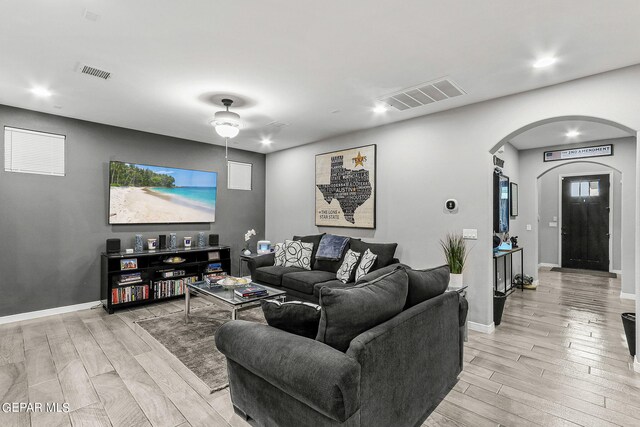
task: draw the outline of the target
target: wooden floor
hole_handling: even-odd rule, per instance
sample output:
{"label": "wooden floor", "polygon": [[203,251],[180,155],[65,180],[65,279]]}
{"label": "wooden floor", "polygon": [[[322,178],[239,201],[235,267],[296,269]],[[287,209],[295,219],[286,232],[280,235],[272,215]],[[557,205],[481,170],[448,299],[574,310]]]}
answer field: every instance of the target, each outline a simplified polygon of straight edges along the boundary
{"label": "wooden floor", "polygon": [[[620,280],[541,271],[538,291],[515,292],[509,297],[502,323],[492,335],[471,332],[465,351],[465,368],[457,385],[423,425],[430,426],[524,426],[529,425],[640,426],[640,375],[632,372],[620,319],[621,311],[635,311],[633,302],[619,299]],[[211,395],[197,378],[134,323],[137,319],[180,310],[181,302],[175,301],[107,316],[101,308],[0,326],[0,402],[67,402],[70,406],[70,413],[0,414],[0,426],[101,426],[248,426],[233,411],[227,389]]]}

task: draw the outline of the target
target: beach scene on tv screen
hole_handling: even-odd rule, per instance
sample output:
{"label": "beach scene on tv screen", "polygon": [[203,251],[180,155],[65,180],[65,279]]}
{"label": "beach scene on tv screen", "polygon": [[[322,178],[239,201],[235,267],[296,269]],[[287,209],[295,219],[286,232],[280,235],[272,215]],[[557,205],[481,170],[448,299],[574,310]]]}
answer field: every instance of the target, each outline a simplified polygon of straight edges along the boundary
{"label": "beach scene on tv screen", "polygon": [[119,162],[111,162],[109,175],[110,191],[109,224],[178,223],[214,222],[217,186],[217,173]]}

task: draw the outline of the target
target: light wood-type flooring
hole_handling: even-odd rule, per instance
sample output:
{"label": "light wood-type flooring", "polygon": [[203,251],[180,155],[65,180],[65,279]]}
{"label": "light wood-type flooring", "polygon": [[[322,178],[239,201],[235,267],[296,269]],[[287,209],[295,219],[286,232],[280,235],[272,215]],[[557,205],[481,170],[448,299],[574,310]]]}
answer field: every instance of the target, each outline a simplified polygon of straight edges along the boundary
{"label": "light wood-type flooring", "polygon": [[[490,335],[471,332],[465,350],[465,367],[458,383],[426,421],[425,426],[613,426],[640,426],[640,374],[633,373],[620,319],[620,312],[635,310],[633,302],[619,299],[621,281],[581,275],[554,273],[542,270],[538,291],[516,292],[509,297],[501,325]],[[0,426],[190,426],[247,426],[245,422],[233,413],[228,390],[210,394],[197,378],[134,323],[137,319],[182,310],[181,300],[107,315],[101,308],[0,326],[0,402],[57,402],[70,404],[70,413],[0,413]]]}

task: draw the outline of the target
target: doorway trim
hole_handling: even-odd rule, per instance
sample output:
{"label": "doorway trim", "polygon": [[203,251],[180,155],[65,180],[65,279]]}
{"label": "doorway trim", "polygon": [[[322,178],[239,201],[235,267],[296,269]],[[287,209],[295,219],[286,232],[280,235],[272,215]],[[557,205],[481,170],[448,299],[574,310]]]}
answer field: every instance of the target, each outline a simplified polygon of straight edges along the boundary
{"label": "doorway trim", "polygon": [[559,197],[558,204],[559,208],[558,227],[559,256],[558,259],[559,265],[562,266],[562,214],[563,216],[562,207],[562,181],[564,177],[574,177],[594,175],[609,175],[609,181],[610,185],[609,192],[609,240],[608,244],[609,248],[609,258],[608,269],[610,273],[613,268],[613,211],[614,207],[613,200],[613,170],[608,171],[569,173],[563,174],[559,174],[558,180],[559,180]]}

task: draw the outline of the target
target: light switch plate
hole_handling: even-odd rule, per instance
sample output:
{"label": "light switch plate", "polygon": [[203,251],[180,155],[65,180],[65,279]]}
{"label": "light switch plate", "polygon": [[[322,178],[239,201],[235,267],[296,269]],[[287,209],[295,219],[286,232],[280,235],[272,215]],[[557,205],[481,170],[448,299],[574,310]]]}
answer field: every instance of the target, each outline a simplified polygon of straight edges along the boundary
{"label": "light switch plate", "polygon": [[478,236],[477,235],[477,229],[463,229],[463,238],[466,239],[473,240],[477,240]]}
{"label": "light switch plate", "polygon": [[550,227],[556,228],[558,225],[558,223],[556,222],[550,222],[549,224],[549,228]]}
{"label": "light switch plate", "polygon": [[532,227],[531,224],[527,224],[526,226],[526,230],[528,231],[532,231]]}

